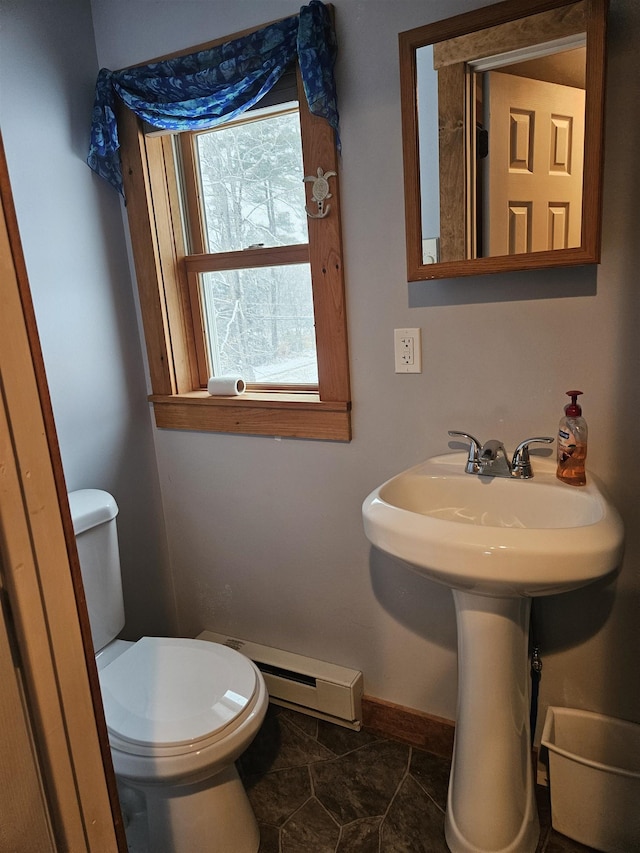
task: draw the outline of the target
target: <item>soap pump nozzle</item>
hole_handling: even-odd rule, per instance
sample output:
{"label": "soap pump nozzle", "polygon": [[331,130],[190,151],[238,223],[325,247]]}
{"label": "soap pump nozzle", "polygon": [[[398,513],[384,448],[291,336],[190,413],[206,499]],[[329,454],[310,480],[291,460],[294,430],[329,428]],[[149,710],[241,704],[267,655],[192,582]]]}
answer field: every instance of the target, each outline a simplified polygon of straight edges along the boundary
{"label": "soap pump nozzle", "polygon": [[567,396],[571,397],[571,403],[568,403],[564,408],[565,414],[569,417],[577,417],[581,416],[582,412],[581,406],[577,402],[577,398],[584,392],[577,390],[566,391]]}

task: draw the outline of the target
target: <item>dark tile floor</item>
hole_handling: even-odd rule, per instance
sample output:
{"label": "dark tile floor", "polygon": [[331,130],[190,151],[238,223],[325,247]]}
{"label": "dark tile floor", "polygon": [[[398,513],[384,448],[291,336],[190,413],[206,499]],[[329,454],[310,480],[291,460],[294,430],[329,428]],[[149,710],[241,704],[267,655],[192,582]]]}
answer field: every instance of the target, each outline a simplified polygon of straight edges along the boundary
{"label": "dark tile floor", "polygon": [[[259,853],[447,853],[443,828],[450,761],[421,750],[364,731],[356,732],[272,705],[260,732],[238,764],[262,833]],[[595,853],[588,848],[558,834],[550,827],[550,810],[545,788],[539,788],[539,807],[542,830],[537,853]]]}

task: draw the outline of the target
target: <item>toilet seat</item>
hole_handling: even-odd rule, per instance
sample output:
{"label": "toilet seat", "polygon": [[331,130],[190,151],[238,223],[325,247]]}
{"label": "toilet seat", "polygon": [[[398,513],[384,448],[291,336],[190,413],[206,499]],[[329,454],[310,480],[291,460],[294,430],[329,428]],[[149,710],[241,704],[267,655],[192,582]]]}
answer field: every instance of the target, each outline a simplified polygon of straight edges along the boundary
{"label": "toilet seat", "polygon": [[258,684],[255,666],[236,651],[215,643],[187,639],[144,637],[99,671],[106,720],[111,745],[126,753],[143,756],[181,755],[201,750],[232,733],[253,711]]}

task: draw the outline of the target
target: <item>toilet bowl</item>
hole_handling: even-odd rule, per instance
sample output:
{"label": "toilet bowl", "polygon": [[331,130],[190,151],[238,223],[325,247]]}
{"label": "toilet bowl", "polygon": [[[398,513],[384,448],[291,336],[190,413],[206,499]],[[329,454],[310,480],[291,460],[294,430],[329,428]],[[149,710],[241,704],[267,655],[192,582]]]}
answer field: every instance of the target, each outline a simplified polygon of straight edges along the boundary
{"label": "toilet bowl", "polygon": [[124,619],[115,520],[118,509],[112,496],[100,490],[82,490],[69,495],[88,608],[114,770],[121,789],[128,787],[142,795],[147,816],[149,853],[257,853],[260,832],[234,763],[255,737],[267,710],[268,696],[262,675],[253,663],[235,650],[202,640],[158,637],[144,637],[135,643],[114,639],[123,627]]}

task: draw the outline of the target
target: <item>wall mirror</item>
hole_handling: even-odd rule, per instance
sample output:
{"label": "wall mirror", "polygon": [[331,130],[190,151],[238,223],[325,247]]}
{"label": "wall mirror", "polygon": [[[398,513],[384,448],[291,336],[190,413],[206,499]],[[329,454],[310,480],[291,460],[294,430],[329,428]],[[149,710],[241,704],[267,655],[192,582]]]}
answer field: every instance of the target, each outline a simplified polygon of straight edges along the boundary
{"label": "wall mirror", "polygon": [[408,280],[412,281],[599,262],[600,248],[605,56],[607,0],[509,0],[399,34]]}

